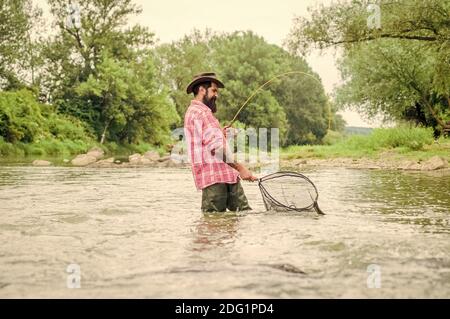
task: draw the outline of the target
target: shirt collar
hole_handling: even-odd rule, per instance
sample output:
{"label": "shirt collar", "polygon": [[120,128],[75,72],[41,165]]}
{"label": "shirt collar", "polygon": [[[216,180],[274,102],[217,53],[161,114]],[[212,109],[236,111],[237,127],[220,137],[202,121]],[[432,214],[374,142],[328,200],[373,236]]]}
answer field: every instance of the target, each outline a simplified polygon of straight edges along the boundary
{"label": "shirt collar", "polygon": [[191,105],[194,105],[202,109],[202,110],[206,110],[210,112],[212,112],[211,109],[202,102],[198,100],[192,100],[191,103]]}

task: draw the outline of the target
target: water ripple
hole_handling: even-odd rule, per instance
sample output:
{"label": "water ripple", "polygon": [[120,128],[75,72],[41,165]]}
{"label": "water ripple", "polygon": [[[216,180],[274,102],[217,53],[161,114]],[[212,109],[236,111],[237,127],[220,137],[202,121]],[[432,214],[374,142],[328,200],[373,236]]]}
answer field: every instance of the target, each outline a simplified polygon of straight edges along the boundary
{"label": "water ripple", "polygon": [[[191,171],[183,169],[156,169],[148,168],[100,169],[61,167],[0,166],[0,266],[0,297],[73,297],[73,291],[66,288],[68,264],[78,264],[81,270],[82,289],[76,295],[80,297],[122,297],[253,298],[344,297],[421,298],[450,297],[450,225],[450,180],[430,174],[411,174],[393,171],[356,170],[339,168],[309,168],[302,172],[313,180],[319,191],[320,206],[327,215],[319,218],[315,214],[265,212],[257,184],[243,183],[253,211],[222,214],[201,214],[200,209],[201,192],[195,191]],[[382,289],[367,289],[369,265],[377,265],[381,269]]]}

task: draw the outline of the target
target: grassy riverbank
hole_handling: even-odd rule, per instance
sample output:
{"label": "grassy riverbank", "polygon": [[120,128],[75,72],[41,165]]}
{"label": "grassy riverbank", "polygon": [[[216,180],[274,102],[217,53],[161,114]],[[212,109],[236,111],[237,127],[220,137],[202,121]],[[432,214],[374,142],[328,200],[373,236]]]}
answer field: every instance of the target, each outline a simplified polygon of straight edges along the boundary
{"label": "grassy riverbank", "polygon": [[[337,159],[367,160],[381,162],[401,162],[407,160],[420,163],[437,155],[450,162],[450,138],[433,139],[432,129],[400,127],[401,128],[376,129],[369,135],[356,135],[344,136],[335,132],[330,132],[323,141],[328,145],[311,145],[291,146],[281,149],[280,154],[281,160],[287,162],[297,162],[301,160],[308,160],[308,163],[315,163],[311,160],[316,160],[320,162],[333,161]],[[79,140],[75,141],[52,139],[43,140],[33,143],[7,143],[0,139],[0,162],[31,162],[36,159],[45,159],[50,160],[54,163],[61,163],[65,160],[71,159],[78,154],[85,153],[93,147],[99,147],[103,149],[106,157],[125,158],[134,153],[142,154],[150,150],[155,150],[162,155],[169,150],[159,147],[146,143],[122,145],[114,143],[108,143],[101,145],[94,141]]]}
{"label": "grassy riverbank", "polygon": [[72,141],[66,140],[62,141],[55,139],[41,140],[43,141],[32,143],[6,143],[0,139],[0,162],[31,162],[36,159],[46,159],[56,163],[61,162],[65,159],[71,159],[79,154],[86,153],[90,148],[97,147],[103,149],[106,156],[125,157],[134,153],[144,153],[150,150],[157,150],[161,155],[167,151],[162,148],[147,143],[131,144],[125,144],[107,143],[102,145],[93,141]]}
{"label": "grassy riverbank", "polygon": [[281,150],[281,158],[284,160],[307,159],[329,159],[344,158],[359,159],[364,158],[376,160],[381,160],[384,158],[391,160],[403,160],[424,161],[434,156],[440,156],[448,161],[450,160],[450,139],[442,137],[435,141],[431,129],[417,128],[399,127],[401,128],[376,129],[369,135],[359,135],[343,136],[333,133],[328,137],[329,145],[314,145],[292,146],[285,148]]}

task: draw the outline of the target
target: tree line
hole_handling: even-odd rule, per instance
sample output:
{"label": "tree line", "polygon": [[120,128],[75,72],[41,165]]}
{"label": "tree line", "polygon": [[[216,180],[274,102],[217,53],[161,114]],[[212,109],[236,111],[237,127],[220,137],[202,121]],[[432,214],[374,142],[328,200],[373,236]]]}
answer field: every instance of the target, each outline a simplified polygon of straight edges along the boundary
{"label": "tree line", "polygon": [[[280,73],[293,70],[303,71],[318,77],[301,56],[293,54],[278,46],[267,43],[263,38],[251,32],[217,33],[197,30],[172,43],[158,44],[154,34],[144,26],[127,24],[130,17],[141,13],[141,9],[131,0],[81,0],[76,4],[63,0],[48,0],[52,21],[45,20],[41,9],[30,0],[0,0],[0,137],[7,142],[34,142],[51,138],[84,140],[94,139],[100,142],[135,143],[143,142],[160,145],[168,142],[171,130],[182,125],[184,113],[192,98],[184,90],[194,74],[211,70],[217,73],[227,86],[221,93],[218,117],[222,122],[229,121],[246,98],[261,84]],[[329,129],[342,130],[344,123],[321,85],[309,77],[293,76],[280,79],[258,94],[238,117],[237,125],[245,127],[275,127],[280,129],[282,142],[286,144],[320,143]],[[38,122],[40,129],[34,129]]]}

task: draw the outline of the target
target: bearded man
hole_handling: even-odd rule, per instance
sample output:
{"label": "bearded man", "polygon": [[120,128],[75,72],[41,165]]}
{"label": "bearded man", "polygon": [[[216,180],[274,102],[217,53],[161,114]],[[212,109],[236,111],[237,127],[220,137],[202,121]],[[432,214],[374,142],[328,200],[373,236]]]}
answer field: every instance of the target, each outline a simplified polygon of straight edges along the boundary
{"label": "bearded man", "polygon": [[202,199],[201,208],[203,212],[217,212],[249,210],[251,209],[239,179],[253,181],[258,180],[244,165],[234,161],[234,157],[228,148],[223,130],[214,114],[217,110],[216,102],[219,96],[219,89],[224,88],[224,84],[218,79],[215,73],[203,73],[195,76],[187,88],[187,94],[193,94],[194,98],[186,112],[184,120],[184,128],[188,146],[188,153],[191,161],[194,180],[197,189],[202,191]]}

